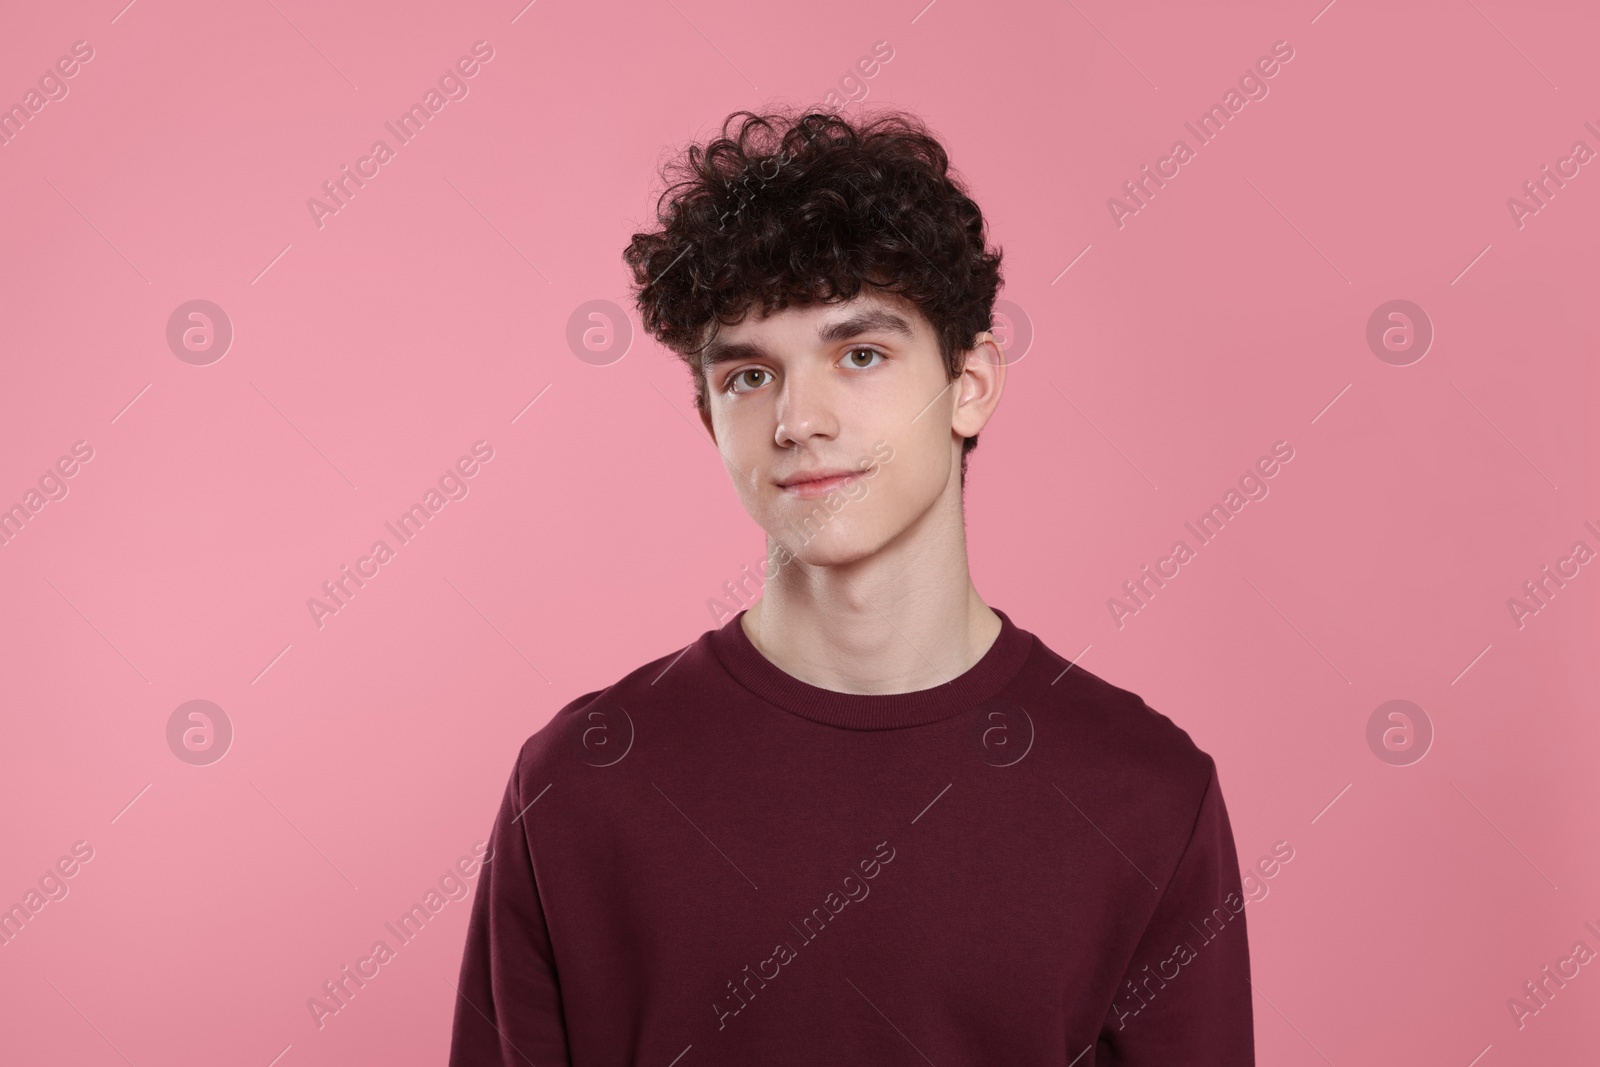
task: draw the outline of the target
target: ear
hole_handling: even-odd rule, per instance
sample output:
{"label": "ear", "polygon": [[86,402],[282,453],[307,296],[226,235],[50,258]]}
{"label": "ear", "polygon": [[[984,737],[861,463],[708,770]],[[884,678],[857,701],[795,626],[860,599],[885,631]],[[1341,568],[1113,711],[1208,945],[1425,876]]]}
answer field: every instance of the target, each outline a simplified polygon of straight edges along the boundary
{"label": "ear", "polygon": [[704,426],[713,443],[716,443],[716,436],[711,417],[709,407],[702,408],[697,406],[697,410]]}
{"label": "ear", "polygon": [[1005,356],[1001,343],[990,330],[977,334],[973,347],[963,354],[964,364],[960,375],[954,383],[957,399],[952,415],[952,431],[963,438],[977,435],[993,415],[1003,392],[1006,373]]}

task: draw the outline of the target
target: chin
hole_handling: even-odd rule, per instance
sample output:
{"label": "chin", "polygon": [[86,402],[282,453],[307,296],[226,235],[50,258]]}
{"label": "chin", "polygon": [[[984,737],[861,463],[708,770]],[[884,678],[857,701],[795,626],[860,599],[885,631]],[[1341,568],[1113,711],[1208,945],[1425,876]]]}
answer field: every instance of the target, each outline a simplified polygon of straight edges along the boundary
{"label": "chin", "polygon": [[884,539],[860,527],[846,528],[836,520],[800,545],[795,529],[780,527],[780,532],[772,535],[795,559],[809,566],[838,566],[853,563],[870,556],[882,546]]}
{"label": "chin", "polygon": [[876,550],[876,546],[866,544],[858,545],[847,544],[826,546],[822,551],[815,550],[812,546],[807,546],[807,550],[796,558],[810,566],[817,567],[836,567],[851,564],[870,557]]}

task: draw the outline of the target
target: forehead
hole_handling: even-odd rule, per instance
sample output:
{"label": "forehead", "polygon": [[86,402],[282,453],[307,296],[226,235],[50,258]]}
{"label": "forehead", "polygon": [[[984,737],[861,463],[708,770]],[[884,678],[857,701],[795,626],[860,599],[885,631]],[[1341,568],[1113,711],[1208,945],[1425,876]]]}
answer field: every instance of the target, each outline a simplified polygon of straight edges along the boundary
{"label": "forehead", "polygon": [[885,335],[909,344],[925,338],[932,333],[931,325],[915,304],[896,294],[863,291],[851,300],[789,307],[764,316],[756,308],[736,325],[721,325],[701,355],[705,369],[721,363],[750,358],[769,358],[778,354],[765,342],[776,337],[800,338],[804,344],[828,345],[868,334]]}

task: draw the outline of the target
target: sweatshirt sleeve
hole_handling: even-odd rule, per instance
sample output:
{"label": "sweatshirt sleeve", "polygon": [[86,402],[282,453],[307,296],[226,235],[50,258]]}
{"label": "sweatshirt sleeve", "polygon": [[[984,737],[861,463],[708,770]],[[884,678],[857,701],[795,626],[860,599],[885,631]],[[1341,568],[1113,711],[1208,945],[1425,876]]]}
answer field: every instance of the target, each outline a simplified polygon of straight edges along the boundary
{"label": "sweatshirt sleeve", "polygon": [[449,1067],[556,1067],[570,1063],[558,976],[528,839],[526,812],[536,796],[525,795],[520,752],[491,831],[489,853],[473,900],[455,1004]]}
{"label": "sweatshirt sleeve", "polygon": [[1244,900],[1233,837],[1213,760],[1211,774],[1189,840],[1136,948],[1100,1031],[1095,1063],[1104,1067],[1148,1067],[1181,1063],[1189,1067],[1250,1067],[1254,1066],[1253,1013]]}

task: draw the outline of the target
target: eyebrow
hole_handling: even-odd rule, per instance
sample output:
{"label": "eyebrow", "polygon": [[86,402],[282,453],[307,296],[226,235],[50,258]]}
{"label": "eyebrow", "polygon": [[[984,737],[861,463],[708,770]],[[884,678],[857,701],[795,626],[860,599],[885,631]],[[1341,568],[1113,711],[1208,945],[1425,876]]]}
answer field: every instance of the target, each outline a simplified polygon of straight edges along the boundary
{"label": "eyebrow", "polygon": [[[817,339],[824,344],[847,340],[867,333],[878,332],[898,335],[910,339],[916,337],[912,327],[906,318],[889,309],[867,309],[840,320],[818,327]],[[701,355],[702,366],[707,372],[716,366],[737,361],[769,358],[770,354],[766,348],[754,342],[714,340],[706,346]]]}

